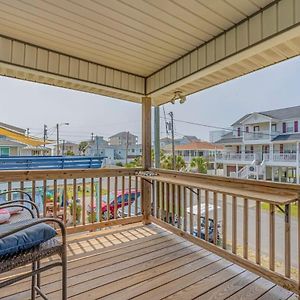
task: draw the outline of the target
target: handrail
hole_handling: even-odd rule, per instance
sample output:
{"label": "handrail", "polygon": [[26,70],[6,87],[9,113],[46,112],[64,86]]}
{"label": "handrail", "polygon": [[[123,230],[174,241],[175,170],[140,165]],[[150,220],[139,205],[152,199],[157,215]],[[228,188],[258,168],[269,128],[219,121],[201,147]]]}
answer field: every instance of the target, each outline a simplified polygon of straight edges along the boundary
{"label": "handrail", "polygon": [[[296,253],[292,252],[291,241],[297,240],[300,232],[300,186],[232,178],[219,178],[215,176],[184,173],[151,168],[152,176],[147,176],[147,180],[152,182],[153,188],[152,201],[154,206],[151,221],[195,243],[208,250],[282,286],[296,293],[300,293],[300,266],[291,258],[295,256],[300,257],[300,249],[299,245]],[[297,215],[294,221],[298,223],[296,230],[291,231],[291,203],[297,203]],[[254,234],[254,242],[249,242],[250,211],[252,219],[254,213],[255,225],[251,230]],[[283,253],[278,257],[278,252],[282,250],[274,241],[280,237],[284,245]],[[275,264],[279,262],[283,255],[282,269],[278,269]],[[261,241],[262,236],[270,241],[268,247]],[[279,214],[283,214],[285,218],[275,218],[277,206]],[[274,193],[279,193],[282,200],[276,202]],[[231,221],[227,217],[229,208],[231,211]],[[282,226],[282,231],[274,231]],[[274,202],[268,195],[274,196]],[[264,263],[269,256],[268,264]],[[281,232],[285,233],[281,236],[277,235]],[[295,198],[288,198],[293,194]]]}

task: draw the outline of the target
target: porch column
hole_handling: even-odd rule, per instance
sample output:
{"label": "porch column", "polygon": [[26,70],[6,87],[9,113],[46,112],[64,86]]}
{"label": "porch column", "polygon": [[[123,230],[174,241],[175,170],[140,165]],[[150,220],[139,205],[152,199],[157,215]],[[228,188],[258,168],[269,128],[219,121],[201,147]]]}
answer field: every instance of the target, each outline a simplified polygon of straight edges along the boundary
{"label": "porch column", "polygon": [[274,168],[272,165],[271,170],[271,179],[273,183],[274,181]]}
{"label": "porch column", "polygon": [[[143,97],[142,100],[142,166],[144,170],[148,170],[151,166],[151,97]],[[147,181],[142,179],[142,187],[141,191],[142,197],[142,204],[143,222],[145,225],[150,224],[151,206],[151,184]]]}
{"label": "porch column", "polygon": [[269,153],[269,161],[273,161],[273,158],[274,148],[273,144],[270,144]]}

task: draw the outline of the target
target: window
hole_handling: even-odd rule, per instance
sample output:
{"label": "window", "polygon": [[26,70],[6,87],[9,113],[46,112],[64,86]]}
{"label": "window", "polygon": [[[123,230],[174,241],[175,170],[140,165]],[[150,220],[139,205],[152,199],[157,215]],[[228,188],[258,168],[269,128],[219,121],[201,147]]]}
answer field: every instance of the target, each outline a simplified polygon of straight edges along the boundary
{"label": "window", "polygon": [[237,135],[240,136],[241,136],[241,130],[239,126],[237,129]]}
{"label": "window", "polygon": [[8,147],[1,147],[0,150],[0,156],[9,156],[9,152],[10,152]]}
{"label": "window", "polygon": [[286,133],[286,124],[284,121],[282,124],[282,132],[285,133]]}
{"label": "window", "polygon": [[260,131],[260,127],[258,126],[254,126],[253,129],[254,132],[259,132]]}
{"label": "window", "polygon": [[290,133],[294,131],[294,122],[290,121],[291,122],[287,122],[286,125],[286,132]]}
{"label": "window", "polygon": [[298,132],[298,121],[294,121],[294,132]]}
{"label": "window", "polygon": [[277,124],[272,124],[271,129],[272,132],[276,132],[277,130]]}
{"label": "window", "polygon": [[249,133],[249,127],[247,125],[246,127],[245,130],[246,128],[246,133]]}

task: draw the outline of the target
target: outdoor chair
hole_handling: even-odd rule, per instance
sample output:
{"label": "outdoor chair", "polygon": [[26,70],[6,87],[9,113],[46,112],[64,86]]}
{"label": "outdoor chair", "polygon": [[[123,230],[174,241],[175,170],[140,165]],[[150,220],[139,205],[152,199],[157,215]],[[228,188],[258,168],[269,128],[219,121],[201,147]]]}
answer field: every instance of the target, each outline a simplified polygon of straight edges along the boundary
{"label": "outdoor chair", "polygon": [[[0,275],[16,268],[31,264],[31,270],[16,276],[1,280],[0,283],[0,288],[10,285],[31,276],[31,299],[35,299],[37,293],[44,299],[48,299],[41,289],[41,273],[55,267],[62,266],[62,299],[67,300],[67,266],[66,243],[66,232],[64,224],[60,220],[53,218],[40,218],[38,207],[36,205],[29,194],[20,190],[7,191],[9,192],[0,193],[0,195],[19,193],[26,196],[31,200],[21,199],[9,201],[0,204],[0,209],[13,209],[17,208],[22,210],[12,216],[9,223],[0,225]],[[59,259],[42,265],[41,260],[57,254]],[[51,223],[60,229],[61,239],[57,238],[57,233],[53,226],[51,226],[47,223]]]}

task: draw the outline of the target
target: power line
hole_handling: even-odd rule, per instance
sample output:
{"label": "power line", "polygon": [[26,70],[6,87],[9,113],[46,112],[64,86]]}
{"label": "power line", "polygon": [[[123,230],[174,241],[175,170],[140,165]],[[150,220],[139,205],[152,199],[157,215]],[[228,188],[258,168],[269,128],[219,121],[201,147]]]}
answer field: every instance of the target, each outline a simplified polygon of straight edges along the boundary
{"label": "power line", "polygon": [[[174,119],[175,122],[183,123],[191,125],[199,126],[203,127],[216,129],[229,131],[232,132],[248,133],[255,134],[264,135],[270,137],[274,136],[273,135],[268,133],[262,132],[250,132],[245,130],[239,129],[241,130],[236,129],[223,127],[219,126],[211,125],[200,123],[188,121],[184,120]],[[162,117],[161,117],[162,119],[164,118]]]}

